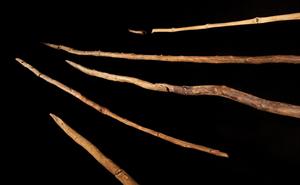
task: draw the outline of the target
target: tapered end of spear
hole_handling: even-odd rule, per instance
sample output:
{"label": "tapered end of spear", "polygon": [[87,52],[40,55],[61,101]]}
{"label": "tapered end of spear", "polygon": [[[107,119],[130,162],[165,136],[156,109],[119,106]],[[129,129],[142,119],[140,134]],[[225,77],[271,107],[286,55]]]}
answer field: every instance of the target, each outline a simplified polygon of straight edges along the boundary
{"label": "tapered end of spear", "polygon": [[146,35],[147,33],[147,31],[143,30],[138,30],[128,29],[129,32],[134,34],[141,35]]}
{"label": "tapered end of spear", "polygon": [[49,113],[49,116],[54,119],[56,119],[58,117],[52,113]]}
{"label": "tapered end of spear", "polygon": [[32,71],[32,66],[30,65],[20,58],[15,58],[16,61],[23,66],[28,69]]}
{"label": "tapered end of spear", "polygon": [[23,63],[23,60],[19,58],[15,58],[16,61],[21,64]]}
{"label": "tapered end of spear", "polygon": [[69,60],[65,60],[65,62],[66,62],[73,67],[77,69],[79,68],[80,70],[80,65],[76,64],[76,63]]}
{"label": "tapered end of spear", "polygon": [[49,113],[49,115],[54,121],[57,125],[65,127],[65,124],[64,123],[59,117],[52,113]]}
{"label": "tapered end of spear", "polygon": [[61,46],[54,44],[44,42],[42,42],[42,44],[54,49],[58,49],[59,51],[60,47]]}
{"label": "tapered end of spear", "polygon": [[229,155],[227,153],[217,150],[212,150],[208,153],[210,153],[217,156],[227,158],[229,158]]}

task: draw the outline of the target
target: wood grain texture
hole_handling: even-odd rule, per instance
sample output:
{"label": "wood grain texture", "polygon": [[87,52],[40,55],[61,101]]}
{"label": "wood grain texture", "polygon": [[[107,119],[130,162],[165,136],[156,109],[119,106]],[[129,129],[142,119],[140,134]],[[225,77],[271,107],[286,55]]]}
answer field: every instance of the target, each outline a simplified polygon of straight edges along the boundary
{"label": "wood grain texture", "polygon": [[294,55],[277,55],[255,56],[190,56],[158,55],[139,54],[131,53],[108,52],[102,51],[84,51],[61,45],[52,44],[48,43],[43,43],[50,47],[58,50],[62,50],[69,53],[82,56],[108,57],[113,58],[144,61],[145,60],[157,61],[166,62],[179,62],[198,63],[221,64],[258,64],[279,63],[296,64],[300,64],[300,56]]}
{"label": "wood grain texture", "polygon": [[126,125],[136,129],[143,132],[147,133],[161,139],[182,147],[196,150],[204,152],[221,157],[228,157],[228,154],[224,152],[204,146],[196,144],[181,140],[176,138],[162,133],[142,126],[138,124],[120,116],[112,112],[107,108],[101,105],[100,105],[84,96],[79,92],[48,76],[42,73],[29,64],[27,63],[23,60],[19,58],[16,58],[16,61],[20,63],[21,65],[29,70],[33,73],[40,78],[53,85],[59,88],[80,100],[80,101],[93,108],[100,113],[101,113],[114,119]]}
{"label": "wood grain texture", "polygon": [[[291,13],[289,14],[277,15],[265,17],[257,17],[249,19],[220,23],[216,23],[201,25],[190,26],[173,28],[155,28],[151,30],[151,33],[170,33],[188,31],[202,30],[214,28],[219,28],[237,26],[248,25],[263,24],[267,23],[285,21],[289,21],[300,20],[300,13]],[[146,32],[142,30],[136,30],[130,29],[129,32],[136,34],[142,35],[146,34]]]}
{"label": "wood grain texture", "polygon": [[116,75],[92,69],[87,68],[81,65],[75,63],[71,61],[67,60],[66,62],[75,68],[86,74],[100,78],[112,81],[119,82],[123,82],[133,84],[142,88],[155,91],[166,92],[178,94],[185,95],[197,96],[202,95],[219,96],[250,106],[259,110],[281,115],[293,117],[300,118],[300,106],[279,102],[264,99],[229,87],[220,85],[210,85],[188,86],[180,86],[163,83],[153,83],[136,78],[126,76]]}
{"label": "wood grain texture", "polygon": [[75,142],[83,148],[91,155],[105,168],[117,179],[123,184],[126,185],[138,185],[138,184],[129,174],[116,164],[110,159],[101,152],[98,148],[85,138],[76,131],[73,129],[60,118],[54,114],[50,113],[51,117],[58,126]]}

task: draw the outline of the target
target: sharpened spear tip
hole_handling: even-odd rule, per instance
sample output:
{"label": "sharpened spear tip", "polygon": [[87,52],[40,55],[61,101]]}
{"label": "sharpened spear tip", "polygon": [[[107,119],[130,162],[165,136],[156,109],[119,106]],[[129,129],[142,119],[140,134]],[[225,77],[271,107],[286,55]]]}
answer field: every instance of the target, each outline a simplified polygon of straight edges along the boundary
{"label": "sharpened spear tip", "polygon": [[140,35],[145,35],[148,33],[146,31],[142,30],[138,30],[128,29],[129,32],[132,33]]}
{"label": "sharpened spear tip", "polygon": [[108,170],[111,174],[115,176],[115,178],[119,180],[122,184],[127,185],[138,185],[138,183],[125,171],[106,156],[92,143],[84,137],[78,133],[60,118],[57,116],[51,113],[49,113],[50,116],[59,127],[76,143],[79,145],[98,161],[98,163]]}
{"label": "sharpened spear tip", "polygon": [[[54,119],[55,120],[59,120],[59,118],[55,115],[53,113],[49,113],[50,117]],[[57,122],[56,121],[56,123],[57,123]]]}
{"label": "sharpened spear tip", "polygon": [[105,57],[121,59],[144,61],[159,61],[164,62],[195,63],[224,64],[273,64],[277,63],[294,64],[300,64],[300,56],[296,55],[271,55],[249,56],[232,56],[228,55],[218,56],[206,56],[174,55],[170,55],[148,54],[126,53],[122,52],[114,52],[97,50],[95,51],[80,50],[69,47],[68,46],[45,43],[45,45],[57,50],[61,50],[71,54],[82,56],[86,56]]}
{"label": "sharpened spear tip", "polygon": [[41,43],[51,48],[58,49],[59,49],[60,46],[55,44],[47,43],[45,42],[43,42]]}
{"label": "sharpened spear tip", "polygon": [[228,158],[229,158],[229,155],[227,153],[219,151],[220,150],[215,150],[210,152],[213,154],[221,157]]}
{"label": "sharpened spear tip", "polygon": [[15,58],[16,61],[22,64],[24,62],[19,58]]}
{"label": "sharpened spear tip", "polygon": [[[145,127],[142,126],[138,124],[120,116],[112,112],[104,106],[100,105],[84,96],[79,92],[50,77],[42,73],[29,64],[28,64],[20,59],[18,60],[17,60],[21,65],[29,70],[33,73],[40,78],[62,90],[78,99],[82,102],[94,109],[100,113],[110,117],[126,125],[136,129],[140,131],[154,136],[171,143],[182,147],[191,146],[190,149],[192,149],[204,152],[209,153],[213,149],[200,145],[195,144],[182,140],[173,137],[162,133],[159,134],[161,137],[158,136],[158,132],[149,128]],[[216,155],[217,157],[216,153],[211,155]]]}

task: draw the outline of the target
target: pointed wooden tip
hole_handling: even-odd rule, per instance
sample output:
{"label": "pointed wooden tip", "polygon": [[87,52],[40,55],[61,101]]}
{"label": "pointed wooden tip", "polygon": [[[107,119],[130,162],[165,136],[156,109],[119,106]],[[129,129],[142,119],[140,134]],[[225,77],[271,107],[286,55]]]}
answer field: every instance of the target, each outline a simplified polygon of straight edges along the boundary
{"label": "pointed wooden tip", "polygon": [[76,63],[69,60],[66,60],[64,61],[70,65],[75,68],[79,68],[80,66],[80,65]]}
{"label": "pointed wooden tip", "polygon": [[60,118],[58,118],[55,114],[51,113],[49,113],[49,115],[57,124],[59,119],[60,120]]}
{"label": "pointed wooden tip", "polygon": [[15,60],[23,66],[31,70],[32,68],[33,67],[20,58],[15,58]]}
{"label": "pointed wooden tip", "polygon": [[69,127],[61,118],[60,118],[54,114],[53,113],[49,113],[49,115],[58,126],[60,127],[66,132],[65,130],[70,128]]}
{"label": "pointed wooden tip", "polygon": [[55,44],[48,43],[44,42],[41,43],[51,48],[56,49],[60,49],[60,46]]}
{"label": "pointed wooden tip", "polygon": [[16,61],[22,64],[24,61],[23,60],[19,58],[15,58]]}
{"label": "pointed wooden tip", "polygon": [[227,153],[221,152],[220,152],[218,156],[226,158],[229,158],[229,155]]}
{"label": "pointed wooden tip", "polygon": [[141,35],[145,35],[148,33],[144,30],[138,30],[128,29],[129,32],[134,34]]}
{"label": "pointed wooden tip", "polygon": [[65,62],[69,63],[67,64],[74,66],[72,65],[77,64],[69,60],[65,60]]}
{"label": "pointed wooden tip", "polygon": [[217,150],[212,150],[208,153],[210,153],[217,156],[227,158],[229,158],[229,155],[227,153]]}
{"label": "pointed wooden tip", "polygon": [[52,113],[49,113],[50,117],[54,118],[57,117],[57,116]]}

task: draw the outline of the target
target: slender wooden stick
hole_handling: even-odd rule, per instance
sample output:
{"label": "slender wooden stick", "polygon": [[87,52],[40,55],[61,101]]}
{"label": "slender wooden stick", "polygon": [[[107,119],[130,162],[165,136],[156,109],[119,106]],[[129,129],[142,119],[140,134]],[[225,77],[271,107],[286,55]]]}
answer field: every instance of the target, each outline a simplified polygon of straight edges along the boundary
{"label": "slender wooden stick", "polygon": [[94,51],[83,51],[71,48],[66,46],[47,43],[43,43],[50,47],[58,50],[62,50],[76,55],[87,56],[105,57],[116,58],[126,59],[133,60],[150,60],[168,62],[180,62],[199,63],[222,64],[257,64],[278,63],[300,64],[300,56],[292,55],[277,55],[255,56],[184,56],[162,55],[149,55],[145,54],[123,53],[114,52]]}
{"label": "slender wooden stick", "polygon": [[[285,21],[300,20],[300,13],[290,13],[292,14],[277,15],[265,17],[258,17],[250,19],[221,23],[217,23],[201,25],[183,27],[173,28],[156,28],[152,29],[151,33],[165,33],[180,32],[185,31],[202,30],[207,29],[224,27],[237,26],[245,25],[262,24],[273,22]],[[141,30],[137,30],[129,29],[129,32],[136,34],[144,35],[146,32]]]}
{"label": "slender wooden stick", "polygon": [[132,33],[140,35],[145,35],[146,33],[146,31],[140,30],[138,30],[128,29],[129,32]]}
{"label": "slender wooden stick", "polygon": [[98,148],[85,138],[73,129],[68,125],[60,118],[54,114],[50,113],[50,115],[57,125],[73,140],[79,145],[82,147],[91,155],[105,168],[113,175],[115,176],[115,178],[119,180],[122,184],[127,185],[138,185],[138,184],[127,172],[122,169],[110,159],[103,154]]}
{"label": "slender wooden stick", "polygon": [[101,105],[100,105],[84,96],[82,94],[75,90],[67,86],[56,80],[55,80],[44,74],[43,74],[32,66],[21,59],[16,57],[16,61],[40,78],[55,86],[72,95],[87,105],[93,108],[99,112],[112,118],[126,125],[159,138],[161,139],[182,147],[193,149],[205,152],[214,155],[222,157],[228,157],[228,154],[217,150],[200,145],[195,144],[175,138],[148,128],[142,126],[118,115],[112,112],[107,108]]}
{"label": "slender wooden stick", "polygon": [[212,85],[190,86],[180,86],[172,85],[164,83],[153,83],[136,78],[125,76],[116,75],[95,70],[87,68],[83,66],[68,60],[65,61],[75,68],[86,74],[108,80],[118,82],[123,82],[133,84],[142,88],[155,91],[166,92],[174,93],[184,95],[205,95],[220,96],[255,108],[263,111],[270,112],[276,114],[298,118],[300,118],[300,106],[293,105],[274,101],[266,100],[244,92],[229,87],[218,85]]}

